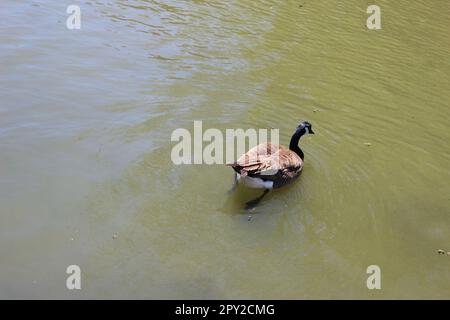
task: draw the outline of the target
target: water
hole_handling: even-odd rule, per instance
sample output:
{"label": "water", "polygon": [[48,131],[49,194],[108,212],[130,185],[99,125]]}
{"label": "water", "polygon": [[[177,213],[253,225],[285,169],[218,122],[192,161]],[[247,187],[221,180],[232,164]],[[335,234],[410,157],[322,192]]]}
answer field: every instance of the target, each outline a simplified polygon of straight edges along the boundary
{"label": "water", "polygon": [[[221,1],[81,1],[82,30],[66,29],[66,3],[58,1],[25,1],[3,0],[0,23],[0,298],[391,298],[450,298],[450,256],[437,254],[439,248],[450,252],[449,217],[450,193],[449,111],[450,91],[450,1],[376,1],[381,8],[382,30],[368,31],[365,25],[369,1]],[[193,120],[202,120],[205,128],[280,128],[281,143],[287,144],[297,123],[309,119],[317,134],[300,141],[307,160],[299,182],[271,194],[250,215],[242,209],[245,202],[261,193],[240,187],[234,195],[227,193],[232,181],[232,170],[224,166],[174,166],[170,159],[172,130],[179,128],[193,129]],[[66,268],[73,263],[82,269],[82,291],[66,290]],[[381,266],[381,290],[366,289],[366,269],[370,265]]]}

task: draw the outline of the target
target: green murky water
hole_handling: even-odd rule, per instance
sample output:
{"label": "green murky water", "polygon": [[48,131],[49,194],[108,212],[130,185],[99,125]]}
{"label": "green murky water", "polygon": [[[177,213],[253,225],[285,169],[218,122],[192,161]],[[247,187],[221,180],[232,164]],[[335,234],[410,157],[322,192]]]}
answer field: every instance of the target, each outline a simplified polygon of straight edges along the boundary
{"label": "green murky water", "polygon": [[[196,1],[81,1],[81,30],[66,29],[67,4],[60,1],[2,1],[0,28],[0,298],[450,298],[450,256],[437,254],[439,248],[450,252],[450,149],[450,111],[450,2],[446,0],[424,1],[376,1],[381,8],[382,30],[366,29],[367,7],[372,1]],[[177,128],[192,129],[194,120],[203,120],[204,128],[280,128],[281,143],[287,144],[294,128],[302,119],[311,121],[317,134],[300,141],[307,158],[304,171],[298,183],[270,194],[249,218],[242,205],[260,192],[239,188],[235,194],[228,194],[232,179],[230,167],[172,165],[170,133]],[[82,290],[66,290],[66,268],[73,263],[82,269]],[[375,264],[381,268],[381,290],[366,289],[366,267]]]}

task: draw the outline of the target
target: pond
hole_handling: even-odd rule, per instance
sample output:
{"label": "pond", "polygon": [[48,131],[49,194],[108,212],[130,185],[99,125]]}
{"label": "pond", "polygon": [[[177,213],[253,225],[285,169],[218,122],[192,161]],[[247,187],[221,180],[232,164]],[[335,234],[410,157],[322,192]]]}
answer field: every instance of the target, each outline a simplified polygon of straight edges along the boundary
{"label": "pond", "polygon": [[[0,44],[0,298],[299,299],[374,299],[449,298],[450,288],[450,184],[450,108],[450,1],[378,1],[382,29],[370,30],[366,27],[368,1],[244,1],[105,0],[79,1],[81,28],[67,29],[67,2],[2,0]],[[244,203],[261,193],[241,186],[233,193],[228,193],[233,181],[233,171],[224,165],[173,164],[171,133],[180,128],[192,129],[195,121],[202,121],[203,129],[279,129],[280,142],[286,146],[297,125],[307,119],[316,133],[299,141],[306,158],[303,172],[296,183],[268,194],[252,212],[244,210]],[[67,269],[72,264],[81,269],[81,290],[66,289]],[[367,289],[368,266],[379,266],[382,289]]]}

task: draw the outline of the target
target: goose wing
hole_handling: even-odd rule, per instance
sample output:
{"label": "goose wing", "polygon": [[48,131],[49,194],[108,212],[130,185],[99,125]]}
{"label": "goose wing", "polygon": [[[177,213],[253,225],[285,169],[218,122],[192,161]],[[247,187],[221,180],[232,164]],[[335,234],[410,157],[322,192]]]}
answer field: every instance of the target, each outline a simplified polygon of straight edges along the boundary
{"label": "goose wing", "polygon": [[294,152],[285,147],[268,143],[258,145],[250,150],[239,158],[236,162],[231,165],[236,172],[244,176],[248,175],[252,177],[260,177],[266,180],[287,179],[291,179],[300,173],[303,163],[302,159]]}

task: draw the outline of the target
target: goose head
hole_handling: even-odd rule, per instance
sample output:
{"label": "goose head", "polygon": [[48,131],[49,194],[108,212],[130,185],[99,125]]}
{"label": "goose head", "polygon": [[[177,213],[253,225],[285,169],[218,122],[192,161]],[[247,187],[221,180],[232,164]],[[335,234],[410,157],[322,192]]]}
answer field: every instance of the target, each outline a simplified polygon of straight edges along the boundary
{"label": "goose head", "polygon": [[308,134],[314,134],[313,130],[312,129],[312,125],[307,121],[303,121],[305,122],[300,123],[292,137],[289,145],[289,149],[297,153],[302,160],[304,159],[304,155],[302,151],[299,147],[298,144],[299,140],[303,135]]}
{"label": "goose head", "polygon": [[311,123],[310,123],[307,121],[302,121],[297,128],[297,132],[301,133],[301,135],[308,134],[314,134]]}

